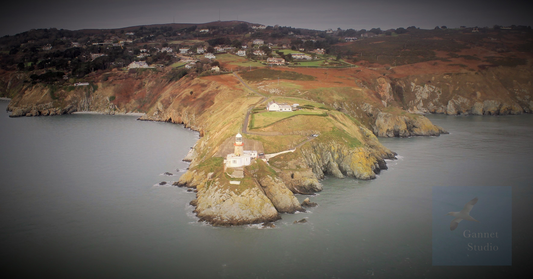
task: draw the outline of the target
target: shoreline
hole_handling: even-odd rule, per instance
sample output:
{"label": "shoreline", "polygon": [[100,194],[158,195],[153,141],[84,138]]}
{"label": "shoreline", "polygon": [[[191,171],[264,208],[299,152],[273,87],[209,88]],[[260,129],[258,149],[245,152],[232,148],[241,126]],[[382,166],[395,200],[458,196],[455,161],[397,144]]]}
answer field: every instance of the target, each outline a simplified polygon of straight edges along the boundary
{"label": "shoreline", "polygon": [[4,97],[0,97],[0,100],[5,101],[9,101],[12,99],[10,98]]}
{"label": "shoreline", "polygon": [[84,114],[103,115],[116,115],[135,116],[142,116],[146,114],[144,113],[135,113],[131,112],[125,113],[118,113],[118,112],[111,114],[102,112],[94,111],[78,111],[70,113],[73,114]]}

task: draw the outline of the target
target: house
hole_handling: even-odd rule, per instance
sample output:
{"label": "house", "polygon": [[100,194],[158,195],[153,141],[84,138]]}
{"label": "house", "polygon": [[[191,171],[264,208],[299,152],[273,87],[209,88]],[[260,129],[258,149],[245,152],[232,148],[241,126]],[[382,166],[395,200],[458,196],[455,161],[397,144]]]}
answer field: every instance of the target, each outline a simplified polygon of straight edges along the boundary
{"label": "house", "polygon": [[73,47],[80,47],[80,43],[76,42],[72,42],[71,45]]}
{"label": "house", "polygon": [[209,29],[200,29],[199,32],[202,33],[208,33],[209,31]]}
{"label": "house", "polygon": [[77,82],[79,83],[75,83],[74,86],[87,86],[90,84],[87,82]]}
{"label": "house", "polygon": [[42,50],[47,51],[51,50],[52,49],[52,45],[48,44],[44,46],[43,45]]}
{"label": "house", "polygon": [[216,52],[223,52],[226,50],[222,47],[220,46],[215,46],[214,49]]}
{"label": "house", "polygon": [[325,53],[325,49],[321,48],[317,48],[316,50],[310,52],[317,54],[322,55],[326,54]]}
{"label": "house", "polygon": [[264,44],[264,40],[260,39],[255,39],[251,42],[255,45],[262,45]]}
{"label": "house", "polygon": [[246,45],[242,45],[241,48],[243,49],[247,49],[248,46]]}
{"label": "house", "polygon": [[216,59],[216,56],[212,53],[206,53],[204,56],[205,58],[210,59]]}
{"label": "house", "polygon": [[188,48],[180,48],[179,50],[181,54],[188,54],[190,49]]}
{"label": "house", "polygon": [[235,53],[239,56],[246,56],[246,51],[244,50],[240,50]]}
{"label": "house", "polygon": [[258,30],[265,29],[266,29],[266,26],[264,25],[260,25],[256,26],[252,26],[252,29],[256,30],[260,29]]}
{"label": "house", "polygon": [[259,56],[265,56],[266,54],[264,51],[260,50],[254,50],[253,53],[254,55]]}
{"label": "house", "polygon": [[285,59],[281,58],[267,58],[267,63],[273,65],[285,65]]}
{"label": "house", "polygon": [[294,59],[305,60],[303,59],[308,60],[312,60],[312,57],[309,55],[302,53],[292,53],[291,56]]}
{"label": "house", "polygon": [[135,61],[133,62],[128,65],[128,69],[139,68],[150,68],[146,62],[144,61]]}
{"label": "house", "polygon": [[472,33],[476,33],[480,31],[479,30],[478,27],[474,27],[472,30]]}
{"label": "house", "polygon": [[186,70],[187,69],[191,69],[195,67],[196,67],[196,63],[192,62],[191,62],[185,65]]}
{"label": "house", "polygon": [[201,54],[205,53],[205,49],[202,47],[198,47],[197,50],[197,54]]}
{"label": "house", "polygon": [[369,32],[368,32],[361,34],[361,37],[364,38],[369,38],[377,36],[375,33]]}
{"label": "house", "polygon": [[170,47],[164,47],[161,49],[161,53],[162,52],[172,53],[173,51],[174,50]]}
{"label": "house", "polygon": [[213,66],[211,69],[211,71],[218,72],[220,72],[220,70],[219,66]]}
{"label": "house", "polygon": [[279,104],[277,103],[273,100],[268,103],[266,108],[268,112],[269,111],[286,112],[292,111],[292,107],[290,105],[282,103]]}
{"label": "house", "polygon": [[332,34],[333,32],[333,30],[332,29],[328,29],[327,31],[326,29],[326,34]]}
{"label": "house", "polygon": [[132,36],[136,33],[132,32],[126,32],[125,35],[130,36]]}
{"label": "house", "polygon": [[352,42],[357,40],[357,37],[346,37],[344,38],[346,42]]}

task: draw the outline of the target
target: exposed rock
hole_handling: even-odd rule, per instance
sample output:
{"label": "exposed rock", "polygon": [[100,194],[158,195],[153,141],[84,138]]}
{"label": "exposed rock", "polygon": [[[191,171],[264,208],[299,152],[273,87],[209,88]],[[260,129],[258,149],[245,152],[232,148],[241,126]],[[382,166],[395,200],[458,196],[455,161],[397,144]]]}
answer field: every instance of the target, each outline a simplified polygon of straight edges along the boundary
{"label": "exposed rock", "polygon": [[308,198],[304,199],[304,200],[301,205],[303,207],[316,207],[318,204],[314,202],[311,202],[309,198]]}
{"label": "exposed rock", "polygon": [[294,221],[293,224],[298,224],[307,223],[307,219],[303,218],[305,219],[297,220],[299,221]]}
{"label": "exposed rock", "polygon": [[262,224],[262,228],[274,228],[276,227],[274,223],[272,222],[265,222]]}
{"label": "exposed rock", "polygon": [[158,184],[162,186],[167,184],[167,182],[163,181]]}
{"label": "exposed rock", "polygon": [[203,183],[198,186],[197,200],[195,212],[201,221],[206,221],[214,225],[239,225],[266,222],[270,222],[281,219],[275,207],[269,199],[258,186],[245,189],[241,192],[229,189],[217,180],[210,180],[210,183]]}
{"label": "exposed rock", "polygon": [[169,176],[173,176],[173,174],[169,172],[165,172],[164,175]]}
{"label": "exposed rock", "polygon": [[279,178],[268,172],[267,168],[269,168],[262,160],[258,160],[254,163],[254,167],[258,167],[259,171],[254,172],[253,175],[261,186],[263,190],[266,195],[270,200],[278,212],[283,213],[293,213],[297,211],[301,211],[302,209],[298,201],[294,195],[285,185],[283,181]]}
{"label": "exposed rock", "polygon": [[472,106],[471,113],[471,114],[476,115],[483,115],[483,110],[484,106],[483,103],[479,102],[477,102]]}
{"label": "exposed rock", "polygon": [[[367,147],[363,147],[351,148],[342,143],[332,141],[327,143],[317,142],[312,142],[309,145],[302,147],[301,152],[308,165],[319,179],[323,178],[325,174],[334,166],[338,167],[334,171],[340,171],[343,176],[351,176],[360,179],[371,179],[375,178],[375,170],[380,168],[380,164],[384,165],[383,157]],[[394,154],[387,154],[386,157],[394,157]]]}
{"label": "exposed rock", "polygon": [[425,116],[415,115],[410,117],[404,116],[398,116],[382,112],[379,113],[374,126],[374,134],[380,137],[398,137],[421,136],[438,136],[441,134],[447,134],[448,132],[438,126],[434,125]]}
{"label": "exposed rock", "polygon": [[315,175],[311,169],[303,169],[299,171],[290,170],[292,171],[281,171],[280,175],[288,189],[294,193],[303,194],[311,194],[322,191],[322,186]]}
{"label": "exposed rock", "polygon": [[483,106],[484,115],[495,115],[499,114],[500,108],[501,103],[497,101],[493,100],[487,100],[483,102]]}

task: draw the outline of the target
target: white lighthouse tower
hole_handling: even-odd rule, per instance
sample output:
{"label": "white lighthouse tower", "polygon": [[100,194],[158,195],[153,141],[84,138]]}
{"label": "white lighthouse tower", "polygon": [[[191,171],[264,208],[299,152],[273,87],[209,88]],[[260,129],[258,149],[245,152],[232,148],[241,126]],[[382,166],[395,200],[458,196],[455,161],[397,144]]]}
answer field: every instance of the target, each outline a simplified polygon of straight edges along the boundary
{"label": "white lighthouse tower", "polygon": [[235,138],[235,140],[234,147],[235,145],[234,151],[234,155],[237,156],[242,156],[243,154],[244,149],[244,145],[242,139],[242,135],[239,133],[238,133]]}
{"label": "white lighthouse tower", "polygon": [[242,136],[240,133],[235,136],[234,149],[234,153],[227,154],[225,162],[225,166],[231,168],[238,168],[250,165],[253,159],[257,158],[257,151],[244,151],[244,145]]}

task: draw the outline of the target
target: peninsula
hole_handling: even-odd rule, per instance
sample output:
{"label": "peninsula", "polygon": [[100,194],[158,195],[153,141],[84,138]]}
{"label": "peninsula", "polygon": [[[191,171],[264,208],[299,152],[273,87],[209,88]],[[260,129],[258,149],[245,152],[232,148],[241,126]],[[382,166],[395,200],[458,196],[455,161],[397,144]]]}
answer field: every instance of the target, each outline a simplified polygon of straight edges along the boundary
{"label": "peninsula", "polygon": [[108,114],[125,113],[145,113],[140,120],[173,122],[198,131],[201,137],[186,158],[191,163],[188,171],[182,175],[177,185],[197,189],[196,198],[191,202],[199,219],[215,225],[235,225],[275,221],[281,214],[304,210],[293,194],[310,194],[323,190],[319,180],[328,175],[343,178],[374,179],[380,171],[387,169],[385,159],[394,159],[396,154],[382,145],[377,137],[439,136],[448,132],[432,124],[423,113],[438,113],[453,115],[494,115],[532,113],[532,30],[519,26],[511,29],[491,28],[474,28],[422,30],[414,27],[385,30],[340,30],[332,32],[282,27],[255,28],[256,24],[233,21],[194,25],[174,24],[106,30],[34,30],[0,39],[0,97],[12,98],[8,108],[12,117],[58,115],[86,111],[94,111]]}

